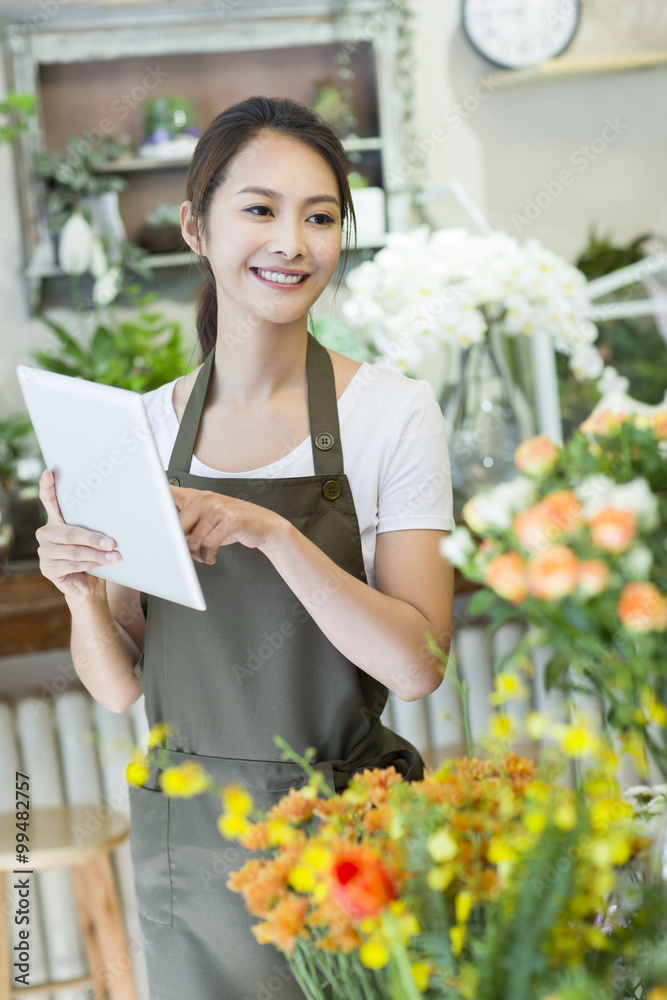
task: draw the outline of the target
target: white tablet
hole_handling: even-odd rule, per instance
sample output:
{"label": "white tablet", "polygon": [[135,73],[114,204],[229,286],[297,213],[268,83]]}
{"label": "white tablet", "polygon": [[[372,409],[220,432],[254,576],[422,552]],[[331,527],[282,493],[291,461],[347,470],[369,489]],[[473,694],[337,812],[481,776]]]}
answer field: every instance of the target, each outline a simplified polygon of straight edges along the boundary
{"label": "white tablet", "polygon": [[112,537],[122,558],[115,564],[92,571],[93,575],[199,610],[207,608],[195,568],[160,459],[141,395],[135,392],[26,366],[17,366],[17,373],[26,404],[47,467],[55,472],[57,498],[65,521]]}

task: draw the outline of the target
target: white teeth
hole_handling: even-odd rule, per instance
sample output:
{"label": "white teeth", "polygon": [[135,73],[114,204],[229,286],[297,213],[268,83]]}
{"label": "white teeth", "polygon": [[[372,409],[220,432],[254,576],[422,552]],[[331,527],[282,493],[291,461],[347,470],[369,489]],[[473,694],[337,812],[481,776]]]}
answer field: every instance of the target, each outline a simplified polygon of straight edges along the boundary
{"label": "white teeth", "polygon": [[257,267],[257,272],[265,279],[279,283],[299,283],[306,277],[303,275],[289,275],[279,272],[264,271],[258,268]]}

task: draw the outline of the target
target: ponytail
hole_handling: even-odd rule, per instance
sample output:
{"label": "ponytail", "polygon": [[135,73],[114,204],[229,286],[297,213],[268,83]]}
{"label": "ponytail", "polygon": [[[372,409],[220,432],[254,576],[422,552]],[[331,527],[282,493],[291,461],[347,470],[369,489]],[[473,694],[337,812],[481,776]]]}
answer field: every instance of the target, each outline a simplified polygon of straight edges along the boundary
{"label": "ponytail", "polygon": [[217,335],[217,295],[216,282],[209,261],[204,257],[200,262],[200,270],[204,279],[197,292],[196,304],[196,327],[202,357],[204,360],[215,346]]}

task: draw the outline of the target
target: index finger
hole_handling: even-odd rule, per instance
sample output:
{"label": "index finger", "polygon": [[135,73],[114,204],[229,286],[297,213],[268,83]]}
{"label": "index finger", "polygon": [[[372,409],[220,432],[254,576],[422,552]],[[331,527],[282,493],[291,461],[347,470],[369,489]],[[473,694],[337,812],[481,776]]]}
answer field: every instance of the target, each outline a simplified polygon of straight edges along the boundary
{"label": "index finger", "polygon": [[39,482],[39,495],[47,513],[49,520],[64,523],[64,518],[61,511],[57,497],[55,486],[55,477],[53,471],[46,468],[42,473]]}

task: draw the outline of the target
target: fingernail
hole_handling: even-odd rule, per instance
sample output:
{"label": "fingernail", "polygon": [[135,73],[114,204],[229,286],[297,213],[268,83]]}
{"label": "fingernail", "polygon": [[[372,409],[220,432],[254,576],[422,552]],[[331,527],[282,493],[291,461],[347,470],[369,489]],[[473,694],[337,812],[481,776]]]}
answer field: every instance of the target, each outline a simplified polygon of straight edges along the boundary
{"label": "fingernail", "polygon": [[112,552],[105,552],[105,559],[111,561],[115,561],[120,558],[119,552],[114,551]]}
{"label": "fingernail", "polygon": [[105,537],[101,537],[99,542],[100,546],[104,549],[114,549],[114,544],[113,540]]}

